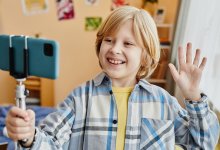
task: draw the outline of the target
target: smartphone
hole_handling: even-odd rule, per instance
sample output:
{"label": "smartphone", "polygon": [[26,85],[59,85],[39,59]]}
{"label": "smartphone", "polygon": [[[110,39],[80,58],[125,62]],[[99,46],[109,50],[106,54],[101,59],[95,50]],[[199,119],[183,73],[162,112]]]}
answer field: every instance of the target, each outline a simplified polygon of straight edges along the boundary
{"label": "smartphone", "polygon": [[30,37],[26,38],[25,36],[14,36],[4,35],[0,35],[0,69],[6,71],[10,71],[10,48],[8,47],[13,47],[13,52],[14,58],[13,56],[14,71],[19,74],[19,73],[23,73],[25,68],[24,63],[25,63],[24,58],[25,60],[24,51],[25,47],[27,48],[28,54],[28,76],[34,76],[52,79],[56,79],[58,77],[59,69],[59,58],[58,60],[59,52],[59,43],[53,40],[37,38]]}

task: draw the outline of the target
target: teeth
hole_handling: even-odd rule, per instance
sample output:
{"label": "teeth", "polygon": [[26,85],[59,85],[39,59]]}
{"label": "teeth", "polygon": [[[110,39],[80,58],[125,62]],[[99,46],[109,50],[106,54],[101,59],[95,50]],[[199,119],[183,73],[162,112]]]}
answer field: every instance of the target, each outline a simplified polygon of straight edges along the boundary
{"label": "teeth", "polygon": [[125,62],[118,60],[117,60],[109,59],[109,62],[113,64],[121,64]]}

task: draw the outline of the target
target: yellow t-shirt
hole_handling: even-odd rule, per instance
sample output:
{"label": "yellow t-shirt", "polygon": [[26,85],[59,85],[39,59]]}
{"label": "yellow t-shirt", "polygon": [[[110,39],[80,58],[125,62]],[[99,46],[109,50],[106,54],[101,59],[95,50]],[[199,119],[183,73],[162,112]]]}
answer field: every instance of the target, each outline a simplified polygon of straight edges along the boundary
{"label": "yellow t-shirt", "polygon": [[116,150],[123,150],[124,148],[125,139],[126,129],[127,114],[128,106],[128,100],[132,90],[133,90],[133,87],[113,87],[113,89],[112,89],[114,94],[117,106],[118,116],[118,126],[117,130],[116,145]]}

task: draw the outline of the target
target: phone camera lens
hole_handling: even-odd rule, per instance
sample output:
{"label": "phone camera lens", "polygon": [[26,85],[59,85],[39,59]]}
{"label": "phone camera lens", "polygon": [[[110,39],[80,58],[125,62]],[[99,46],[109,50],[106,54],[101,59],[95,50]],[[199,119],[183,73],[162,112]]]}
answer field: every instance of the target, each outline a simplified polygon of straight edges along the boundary
{"label": "phone camera lens", "polygon": [[52,44],[47,43],[45,44],[44,45],[44,54],[47,56],[53,56],[53,48]]}

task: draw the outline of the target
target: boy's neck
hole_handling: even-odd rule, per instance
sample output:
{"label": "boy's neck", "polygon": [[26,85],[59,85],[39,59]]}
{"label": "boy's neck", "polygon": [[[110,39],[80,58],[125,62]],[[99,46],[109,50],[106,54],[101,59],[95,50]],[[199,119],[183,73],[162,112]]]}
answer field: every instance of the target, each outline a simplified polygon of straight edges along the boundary
{"label": "boy's neck", "polygon": [[127,81],[116,80],[112,79],[112,86],[115,87],[134,87],[136,85],[137,81],[138,80],[129,81],[125,80]]}

